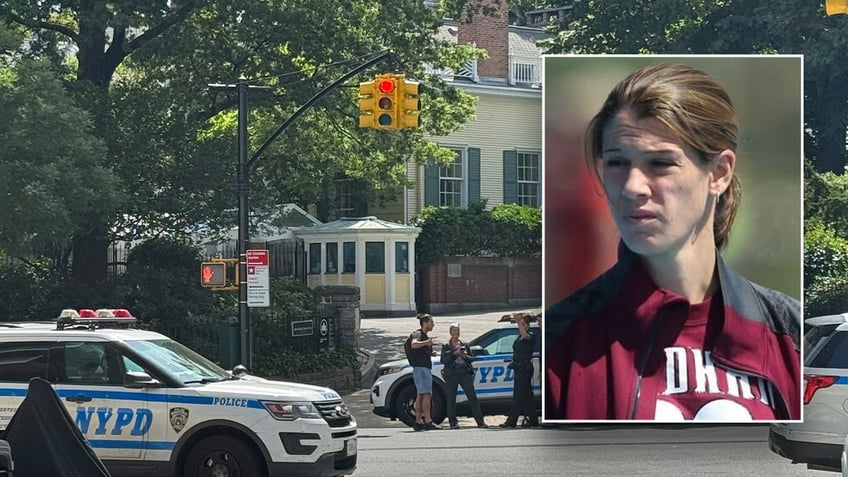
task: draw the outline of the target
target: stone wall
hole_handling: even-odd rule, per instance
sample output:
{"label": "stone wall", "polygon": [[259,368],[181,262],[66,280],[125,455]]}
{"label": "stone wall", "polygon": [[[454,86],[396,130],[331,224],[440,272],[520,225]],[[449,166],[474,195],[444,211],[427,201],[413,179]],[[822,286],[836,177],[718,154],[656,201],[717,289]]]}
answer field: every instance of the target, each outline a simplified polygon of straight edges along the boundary
{"label": "stone wall", "polygon": [[353,390],[358,389],[361,379],[361,371],[352,367],[344,367],[332,371],[328,371],[317,373],[310,373],[299,375],[289,381],[300,383],[328,387],[340,393]]}
{"label": "stone wall", "polygon": [[319,286],[314,289],[320,296],[319,308],[324,309],[319,313],[323,316],[331,316],[335,318],[340,335],[336,340],[339,346],[359,350],[360,322],[360,288],[353,286]]}

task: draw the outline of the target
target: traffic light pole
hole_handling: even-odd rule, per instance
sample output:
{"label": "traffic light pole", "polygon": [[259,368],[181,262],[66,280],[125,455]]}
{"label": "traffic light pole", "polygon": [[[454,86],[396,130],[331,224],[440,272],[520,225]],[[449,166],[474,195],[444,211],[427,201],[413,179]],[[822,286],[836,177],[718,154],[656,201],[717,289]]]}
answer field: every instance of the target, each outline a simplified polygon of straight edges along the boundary
{"label": "traffic light pole", "polygon": [[248,85],[245,77],[241,76],[238,80],[237,86],[238,96],[238,160],[237,183],[238,209],[238,235],[237,244],[239,259],[239,281],[238,285],[239,303],[239,314],[241,337],[241,361],[249,370],[253,371],[252,332],[247,293],[247,249],[249,245],[249,195],[250,191],[249,170],[247,161],[248,149],[248,135],[247,131],[248,111],[247,97]]}
{"label": "traffic light pole", "polygon": [[247,79],[242,75],[236,84],[208,84],[209,90],[229,90],[236,89],[238,96],[238,123],[237,127],[238,143],[237,182],[236,192],[238,200],[238,230],[237,234],[238,268],[238,282],[240,335],[240,362],[250,370],[253,370],[252,331],[247,295],[247,250],[249,246],[249,203],[250,187],[248,159],[249,144],[247,131],[248,113],[247,93],[249,89],[270,89],[269,87],[249,85]]}
{"label": "traffic light pole", "polygon": [[239,257],[239,281],[238,285],[239,297],[239,316],[241,336],[241,363],[253,372],[252,329],[247,294],[247,251],[249,244],[249,213],[250,171],[258,158],[282,132],[310,107],[328,93],[359,72],[391,56],[391,52],[385,51],[355,68],[318,92],[296,111],[269,137],[248,161],[249,146],[247,129],[248,115],[247,93],[249,89],[258,88],[267,89],[271,88],[249,85],[245,77],[241,76],[236,85],[208,84],[210,90],[236,88],[238,95],[238,158],[237,181],[238,211],[238,230],[237,245]]}

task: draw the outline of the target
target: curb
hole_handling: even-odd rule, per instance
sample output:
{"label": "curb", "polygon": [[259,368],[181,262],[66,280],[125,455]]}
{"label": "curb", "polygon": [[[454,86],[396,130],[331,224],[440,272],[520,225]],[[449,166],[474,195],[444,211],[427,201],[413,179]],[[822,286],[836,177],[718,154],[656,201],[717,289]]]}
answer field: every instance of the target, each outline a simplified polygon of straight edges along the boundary
{"label": "curb", "polygon": [[361,389],[369,389],[374,381],[376,376],[376,356],[360,349],[359,351],[361,362],[359,371],[360,373],[360,378],[358,384]]}

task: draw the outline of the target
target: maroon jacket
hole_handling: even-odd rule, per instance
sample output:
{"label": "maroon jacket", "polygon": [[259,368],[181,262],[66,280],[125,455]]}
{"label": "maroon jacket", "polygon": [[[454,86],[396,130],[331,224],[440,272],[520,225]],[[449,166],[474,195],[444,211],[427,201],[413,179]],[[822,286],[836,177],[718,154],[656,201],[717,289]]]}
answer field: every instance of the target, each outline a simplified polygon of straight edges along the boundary
{"label": "maroon jacket", "polygon": [[[650,301],[662,297],[638,257],[622,244],[619,249],[619,262],[595,280],[545,312],[545,394],[544,419],[654,419],[654,401],[639,396],[655,396],[658,389],[644,389],[641,374],[658,365],[651,357],[674,330],[662,329],[662,315],[640,313],[640,309],[650,308]],[[800,390],[801,366],[799,346],[800,326],[800,303],[787,295],[755,284],[728,269],[718,255],[717,264],[723,307],[723,322],[714,322],[712,316],[707,326],[712,360],[717,366],[749,374],[771,383],[775,392],[775,412],[778,420],[800,420]]]}

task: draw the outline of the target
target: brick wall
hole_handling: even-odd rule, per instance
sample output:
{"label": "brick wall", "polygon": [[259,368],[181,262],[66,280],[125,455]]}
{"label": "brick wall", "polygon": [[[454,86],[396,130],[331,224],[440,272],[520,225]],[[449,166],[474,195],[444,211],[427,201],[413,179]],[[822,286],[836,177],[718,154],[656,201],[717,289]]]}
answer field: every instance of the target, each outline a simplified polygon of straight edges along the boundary
{"label": "brick wall", "polygon": [[[466,8],[461,17],[458,27],[458,43],[462,44],[476,42],[476,46],[488,52],[488,58],[478,61],[478,75],[482,77],[497,78],[509,78],[508,4],[506,0],[475,0],[467,3]],[[491,14],[485,14],[482,10],[474,12],[469,16],[472,21],[468,22],[468,8],[473,8],[481,5],[494,8],[495,12]]]}
{"label": "brick wall", "polygon": [[446,257],[442,262],[431,265],[424,270],[419,278],[422,282],[418,305],[420,309],[433,313],[440,313],[471,309],[496,308],[508,306],[541,306],[541,258],[455,257]]}

